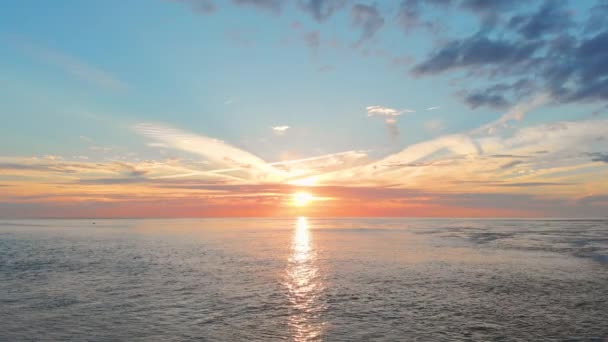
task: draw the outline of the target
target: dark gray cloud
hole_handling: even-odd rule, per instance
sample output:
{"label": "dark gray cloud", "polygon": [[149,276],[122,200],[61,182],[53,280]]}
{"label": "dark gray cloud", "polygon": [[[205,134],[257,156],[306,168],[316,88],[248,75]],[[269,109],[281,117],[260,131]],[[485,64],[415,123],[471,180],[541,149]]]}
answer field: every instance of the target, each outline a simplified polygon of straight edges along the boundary
{"label": "dark gray cloud", "polygon": [[510,10],[520,5],[525,0],[462,0],[461,5],[462,8],[468,9],[474,12],[487,14]]}
{"label": "dark gray cloud", "polygon": [[[232,4],[239,5],[249,6],[266,11],[269,11],[274,13],[278,13],[281,11],[283,4],[287,1],[283,0],[232,0]],[[215,0],[167,0],[175,3],[180,3],[189,7],[193,11],[197,13],[205,14],[209,14],[213,13],[217,11],[217,6]]]}
{"label": "dark gray cloud", "polygon": [[232,0],[233,4],[240,5],[251,6],[259,9],[273,12],[278,13],[281,11],[282,7],[286,0]]}
{"label": "dark gray cloud", "polygon": [[344,7],[348,0],[299,0],[298,4],[303,10],[311,15],[317,22],[322,22],[329,18],[333,13],[339,10]]}
{"label": "dark gray cloud", "polygon": [[476,91],[466,95],[465,101],[469,106],[470,108],[475,109],[483,106],[497,109],[501,109],[509,106],[512,104],[502,95],[491,92],[485,91]]}
{"label": "dark gray cloud", "polygon": [[352,21],[354,26],[361,29],[361,34],[359,42],[362,42],[366,40],[371,39],[377,31],[383,27],[385,21],[375,6],[373,6],[362,4],[355,4],[351,10],[351,15]]}
{"label": "dark gray cloud", "polygon": [[429,4],[437,5],[442,6],[448,6],[452,4],[454,2],[451,0],[426,0],[425,2]]}
{"label": "dark gray cloud", "polygon": [[[567,33],[542,40],[502,40],[489,38],[482,32],[468,38],[450,41],[436,49],[425,59],[411,69],[412,75],[425,76],[455,71],[464,71],[468,78],[486,80],[492,82],[500,78],[508,78],[517,80],[509,84],[504,83],[492,84],[483,89],[472,90],[464,89],[459,91],[468,105],[473,108],[484,106],[496,108],[506,107],[534,93],[543,92],[550,94],[553,100],[558,103],[608,101],[608,30],[596,34],[578,38]],[[535,34],[549,28],[545,27]]]}
{"label": "dark gray cloud", "polygon": [[570,70],[570,76],[568,80],[576,82],[577,87],[574,89],[566,89],[566,100],[608,100],[608,81],[605,76],[608,76],[608,45],[608,30],[588,39],[582,40],[580,44],[573,52],[572,61],[561,68],[566,71]]}
{"label": "dark gray cloud", "polygon": [[191,8],[195,12],[205,14],[210,14],[216,11],[217,7],[213,0],[169,0],[169,1],[183,4]]}
{"label": "dark gray cloud", "polygon": [[462,0],[459,7],[470,11],[478,15],[482,21],[482,25],[484,30],[490,29],[497,25],[505,14],[518,8],[522,4],[527,2],[524,0]]}
{"label": "dark gray cloud", "polygon": [[464,92],[464,99],[471,109],[475,109],[479,107],[488,107],[498,109],[503,109],[512,105],[511,98],[517,100],[524,98],[535,91],[537,87],[536,83],[527,79],[522,79],[511,84],[502,83],[493,85],[484,89],[475,90],[468,92]]}
{"label": "dark gray cloud", "polygon": [[412,70],[413,75],[423,75],[436,74],[456,69],[472,67],[474,68],[487,67],[497,68],[513,66],[530,63],[532,55],[542,46],[542,43],[536,42],[525,42],[525,43],[502,40],[493,40],[481,35],[477,35],[461,40],[454,40],[449,42],[431,54],[429,58],[416,66]]}
{"label": "dark gray cloud", "polygon": [[591,157],[591,160],[595,162],[601,162],[608,163],[608,153],[596,152],[592,152],[594,153],[586,153],[587,156]]}
{"label": "dark gray cloud", "polygon": [[515,30],[527,39],[535,39],[540,38],[544,35],[549,34],[561,33],[574,26],[571,12],[564,8],[565,1],[559,0],[546,0],[536,13],[528,14],[519,14],[512,17],[509,22],[509,27]]}

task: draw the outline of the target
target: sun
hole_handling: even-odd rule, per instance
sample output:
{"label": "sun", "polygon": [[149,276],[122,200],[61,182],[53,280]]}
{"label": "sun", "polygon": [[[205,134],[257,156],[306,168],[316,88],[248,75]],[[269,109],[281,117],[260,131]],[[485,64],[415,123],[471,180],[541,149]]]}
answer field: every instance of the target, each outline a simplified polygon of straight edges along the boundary
{"label": "sun", "polygon": [[307,192],[297,192],[292,195],[293,199],[293,204],[300,207],[308,205],[314,198],[313,195]]}

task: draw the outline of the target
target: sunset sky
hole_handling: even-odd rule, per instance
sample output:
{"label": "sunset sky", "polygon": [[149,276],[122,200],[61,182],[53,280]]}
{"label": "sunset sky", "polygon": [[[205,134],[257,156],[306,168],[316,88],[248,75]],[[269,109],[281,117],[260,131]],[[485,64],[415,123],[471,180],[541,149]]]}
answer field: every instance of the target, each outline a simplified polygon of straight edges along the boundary
{"label": "sunset sky", "polygon": [[5,0],[0,7],[0,217],[138,217],[281,216],[604,217],[608,211],[608,1],[427,0],[383,1],[317,0],[140,0],[72,1]]}

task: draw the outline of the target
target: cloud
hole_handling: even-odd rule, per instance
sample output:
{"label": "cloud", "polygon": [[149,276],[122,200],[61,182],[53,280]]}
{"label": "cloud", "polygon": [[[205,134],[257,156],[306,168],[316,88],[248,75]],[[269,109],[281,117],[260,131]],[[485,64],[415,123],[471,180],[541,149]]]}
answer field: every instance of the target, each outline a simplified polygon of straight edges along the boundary
{"label": "cloud", "polygon": [[588,156],[592,158],[590,159],[595,162],[599,162],[608,163],[608,153],[596,152],[593,152],[589,153],[584,153]]}
{"label": "cloud", "polygon": [[308,13],[318,22],[323,22],[331,16],[335,12],[345,6],[347,0],[299,0],[298,4],[301,9]]}
{"label": "cloud", "polygon": [[485,132],[489,134],[493,134],[497,129],[505,127],[512,121],[521,121],[524,117],[527,112],[531,111],[536,108],[543,105],[547,102],[549,98],[547,94],[541,94],[536,96],[529,100],[521,102],[514,106],[500,117],[500,118],[473,131],[473,132],[480,133]]}
{"label": "cloud", "polygon": [[431,106],[433,107],[429,107],[425,110],[430,111],[436,110],[442,108],[439,106]]}
{"label": "cloud", "polygon": [[527,39],[537,39],[542,37],[543,35],[561,33],[574,26],[571,11],[563,9],[565,2],[560,0],[545,0],[543,4],[536,13],[528,15],[522,14],[513,16],[509,21],[509,28],[514,29]]}
{"label": "cloud", "polygon": [[466,95],[465,101],[473,110],[481,106],[487,106],[493,108],[499,108],[497,109],[508,107],[510,104],[508,100],[504,96],[494,93],[490,91],[484,92],[478,92]]}
{"label": "cloud", "polygon": [[206,14],[210,14],[215,12],[218,9],[213,0],[167,0],[176,3],[180,3],[190,7],[194,11],[198,13]]}
{"label": "cloud", "polygon": [[[100,210],[102,202],[119,203],[133,213],[144,197],[147,201],[164,201],[168,206],[174,198],[186,206],[190,203],[216,208],[220,212],[230,207],[236,214],[234,202],[244,207],[252,203],[272,203],[270,212],[278,213],[283,197],[302,186],[313,186],[310,191],[341,201],[328,200],[323,207],[324,213],[344,215],[354,210],[376,215],[421,214],[436,212],[455,215],[472,214],[496,215],[500,212],[514,215],[513,211],[542,214],[574,212],[573,204],[580,215],[601,212],[606,202],[599,197],[608,193],[605,181],[606,164],[604,151],[608,150],[608,140],[602,139],[608,131],[608,120],[590,119],[578,121],[565,121],[510,130],[491,136],[469,132],[445,135],[408,146],[396,153],[371,158],[366,151],[348,151],[292,160],[267,162],[249,152],[212,138],[183,131],[160,124],[139,124],[134,127],[136,132],[156,142],[200,156],[204,161],[184,159],[132,163],[114,162],[72,162],[60,159],[30,158],[22,159],[0,158],[0,180],[4,186],[0,201],[7,204],[0,211],[16,213],[26,208],[10,201],[20,201],[29,205],[71,203],[72,213],[80,203],[88,203]],[[200,215],[201,211],[195,205],[190,213]],[[112,206],[113,213],[122,212],[121,206]],[[158,207],[140,204],[149,210]],[[521,117],[514,110],[510,117]],[[66,206],[61,208],[62,213],[69,213]]]}
{"label": "cloud", "polygon": [[355,4],[351,10],[351,16],[352,22],[354,26],[361,29],[361,35],[358,44],[370,39],[374,36],[376,32],[382,28],[384,24],[384,19],[377,10],[375,6],[371,6],[362,4]]}
{"label": "cloud", "polygon": [[163,125],[150,123],[141,123],[134,126],[134,130],[138,133],[166,144],[173,148],[189,152],[204,157],[215,165],[220,166],[248,170],[249,176],[261,180],[269,180],[275,177],[285,177],[283,172],[269,165],[262,159],[248,152],[230,145],[222,141],[202,135],[198,135]]}
{"label": "cloud", "polygon": [[19,47],[32,56],[49,64],[60,68],[67,73],[81,80],[99,87],[117,91],[123,91],[129,88],[127,84],[109,72],[93,66],[78,58],[61,51],[20,40],[16,42]]}
{"label": "cloud", "polygon": [[449,42],[431,54],[429,58],[412,69],[413,74],[419,76],[431,74],[437,74],[456,69],[470,67],[497,66],[514,66],[530,63],[531,57],[542,45],[537,42],[511,42],[504,40],[494,40],[481,36],[475,36],[460,40],[454,40]]}
{"label": "cloud", "polygon": [[369,117],[374,116],[382,116],[393,117],[401,115],[404,113],[411,113],[416,111],[409,109],[402,109],[400,110],[382,106],[376,105],[372,106],[370,106],[366,107],[367,112]]}
{"label": "cloud", "polygon": [[503,170],[507,170],[512,168],[516,166],[524,163],[523,161],[519,160],[515,160],[510,162],[509,162],[500,166],[500,169]]}
{"label": "cloud", "polygon": [[369,117],[375,116],[379,116],[384,117],[385,124],[392,139],[398,138],[400,133],[397,125],[397,121],[396,117],[401,115],[404,113],[408,113],[415,112],[414,110],[408,109],[397,110],[392,108],[375,105],[366,107],[367,112]]}
{"label": "cloud", "polygon": [[482,18],[482,25],[476,33],[468,37],[442,41],[422,60],[410,69],[411,74],[418,77],[459,72],[463,73],[467,86],[457,92],[471,108],[488,107],[496,109],[505,108],[540,93],[549,94],[552,103],[595,102],[608,103],[608,68],[604,62],[608,56],[608,28],[603,19],[608,11],[608,5],[604,2],[598,2],[582,22],[575,22],[575,10],[566,7],[567,2],[560,0],[546,0],[531,10],[524,8],[525,1],[499,0],[495,1],[475,0],[463,0],[459,7],[477,14]]}
{"label": "cloud", "polygon": [[[174,172],[165,172],[162,176],[149,178],[159,179],[182,178],[202,176],[207,177],[222,177],[234,182],[243,183],[261,183],[286,182],[296,178],[302,178],[330,170],[337,167],[346,167],[366,156],[363,152],[351,151],[289,161],[273,162],[267,162],[251,153],[228,144],[222,141],[205,136],[187,132],[160,124],[141,123],[134,126],[135,131],[142,135],[159,141],[173,148],[201,156],[208,162],[206,166],[207,170],[201,170],[191,166],[177,168],[173,165]],[[277,126],[278,132],[287,130],[288,126]]]}
{"label": "cloud", "polygon": [[310,31],[312,32],[308,32],[303,35],[303,39],[305,43],[311,50],[316,52],[318,49],[321,43],[320,35],[319,31]]}
{"label": "cloud", "polygon": [[420,17],[419,8],[419,4],[417,0],[405,0],[401,2],[399,10],[397,17],[400,25],[406,33],[422,25]]}
{"label": "cloud", "polygon": [[595,6],[591,7],[589,10],[589,15],[584,25],[584,33],[596,33],[603,30],[608,29],[608,24],[605,19],[608,14],[608,2],[600,0],[598,0]]}
{"label": "cloud", "polygon": [[282,7],[285,2],[284,0],[232,0],[233,4],[240,5],[251,6],[262,10],[277,13],[281,11]]}
{"label": "cloud", "polygon": [[503,16],[526,2],[522,0],[463,0],[460,5],[464,9],[468,10],[476,14],[481,18],[484,29],[490,29],[498,24]]}
{"label": "cloud", "polygon": [[425,19],[423,8],[433,6],[446,9],[450,7],[452,3],[452,0],[402,0],[397,15],[397,20],[399,25],[407,35],[416,29],[426,29],[434,34],[443,29],[440,22],[434,19],[430,20]]}
{"label": "cloud", "polygon": [[290,127],[286,125],[281,125],[283,126],[276,126],[272,127],[273,132],[277,135],[282,135],[286,134],[287,131]]}
{"label": "cloud", "polygon": [[509,99],[518,100],[525,99],[535,92],[537,88],[536,83],[528,79],[522,79],[511,84],[505,83],[501,83],[493,85],[484,89],[465,92],[464,97],[465,101],[472,110],[482,106],[498,109],[502,109],[513,105]]}

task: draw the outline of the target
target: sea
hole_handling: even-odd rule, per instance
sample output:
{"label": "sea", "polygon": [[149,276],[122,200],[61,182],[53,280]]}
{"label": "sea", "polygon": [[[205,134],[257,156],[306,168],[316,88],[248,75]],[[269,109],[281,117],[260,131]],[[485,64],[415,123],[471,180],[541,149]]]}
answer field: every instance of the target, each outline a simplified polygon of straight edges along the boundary
{"label": "sea", "polygon": [[313,218],[283,218],[164,219],[0,220],[0,341],[608,341],[608,219],[411,219]]}

